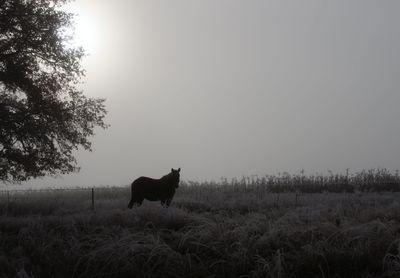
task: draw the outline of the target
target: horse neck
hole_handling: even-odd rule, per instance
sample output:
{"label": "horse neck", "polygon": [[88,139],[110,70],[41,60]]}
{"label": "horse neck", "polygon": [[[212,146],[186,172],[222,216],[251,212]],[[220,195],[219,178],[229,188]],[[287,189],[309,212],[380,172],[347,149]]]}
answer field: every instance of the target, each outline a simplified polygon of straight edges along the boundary
{"label": "horse neck", "polygon": [[171,180],[173,176],[170,174],[168,174],[164,176],[159,179],[161,181],[167,181]]}
{"label": "horse neck", "polygon": [[174,185],[176,186],[177,183],[179,183],[179,179],[177,182],[174,178],[174,175],[171,173],[168,174],[159,179],[159,182]]}

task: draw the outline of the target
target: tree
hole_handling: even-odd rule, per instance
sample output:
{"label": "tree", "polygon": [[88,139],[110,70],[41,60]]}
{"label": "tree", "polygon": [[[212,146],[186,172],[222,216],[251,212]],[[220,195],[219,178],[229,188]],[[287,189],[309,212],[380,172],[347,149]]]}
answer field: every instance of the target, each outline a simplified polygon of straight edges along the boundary
{"label": "tree", "polygon": [[81,148],[91,151],[90,137],[94,135],[95,127],[107,128],[104,120],[106,112],[103,99],[88,98],[77,87],[85,73],[80,63],[84,53],[84,49],[72,46],[70,32],[73,22],[73,15],[60,9],[69,0],[0,0],[0,180],[7,182],[17,182],[46,175],[56,175],[79,171],[72,151]]}

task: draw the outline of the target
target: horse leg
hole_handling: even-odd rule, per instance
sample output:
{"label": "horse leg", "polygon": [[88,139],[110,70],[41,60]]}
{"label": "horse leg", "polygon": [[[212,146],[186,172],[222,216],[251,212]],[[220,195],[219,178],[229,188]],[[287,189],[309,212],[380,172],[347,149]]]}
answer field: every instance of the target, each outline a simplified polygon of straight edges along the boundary
{"label": "horse leg", "polygon": [[162,207],[165,207],[166,200],[164,199],[162,199],[161,202]]}
{"label": "horse leg", "polygon": [[166,202],[166,207],[168,208],[169,207],[172,200],[173,199],[167,199]]}
{"label": "horse leg", "polygon": [[131,199],[130,203],[128,204],[128,208],[129,208],[131,209],[136,203],[138,207],[141,206],[144,199],[142,198],[134,198],[136,199]]}
{"label": "horse leg", "polygon": [[130,209],[137,203],[139,207],[141,205],[144,199],[143,197],[139,196],[138,197],[136,193],[134,196],[132,189],[132,196],[130,201],[128,205],[128,208]]}
{"label": "horse leg", "polygon": [[137,199],[136,199],[134,203],[137,203],[139,208],[140,205],[141,206],[144,199],[145,198],[139,198]]}

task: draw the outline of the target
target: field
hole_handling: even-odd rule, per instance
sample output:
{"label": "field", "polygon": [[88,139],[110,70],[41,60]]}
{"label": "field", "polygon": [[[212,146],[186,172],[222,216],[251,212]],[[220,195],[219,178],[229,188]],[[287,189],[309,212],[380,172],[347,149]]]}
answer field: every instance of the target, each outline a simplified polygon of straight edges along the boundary
{"label": "field", "polygon": [[57,190],[42,192],[28,191],[0,195],[0,277],[400,277],[400,192],[362,192],[357,190],[352,193],[301,193],[290,192],[274,193],[257,186],[226,184],[222,182],[217,184],[181,184],[170,208],[162,208],[158,202],[145,201],[143,206],[130,210],[126,208],[130,195],[128,188],[95,188],[95,206],[92,210],[91,190]]}

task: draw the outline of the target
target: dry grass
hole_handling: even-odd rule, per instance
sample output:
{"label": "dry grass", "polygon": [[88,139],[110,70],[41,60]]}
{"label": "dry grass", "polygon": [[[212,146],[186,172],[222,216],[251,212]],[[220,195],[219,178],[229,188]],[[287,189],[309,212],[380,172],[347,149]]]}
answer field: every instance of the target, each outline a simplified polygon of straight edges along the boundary
{"label": "dry grass", "polygon": [[19,194],[13,194],[8,205],[5,197],[0,195],[0,277],[225,277],[400,277],[400,193],[325,193],[297,195],[293,193],[276,194],[232,187],[196,187],[184,186],[179,189],[170,209],[162,208],[159,203],[145,202],[143,206],[132,210],[125,209],[130,195],[127,188],[96,189],[95,211],[91,210],[90,191],[59,191]]}

